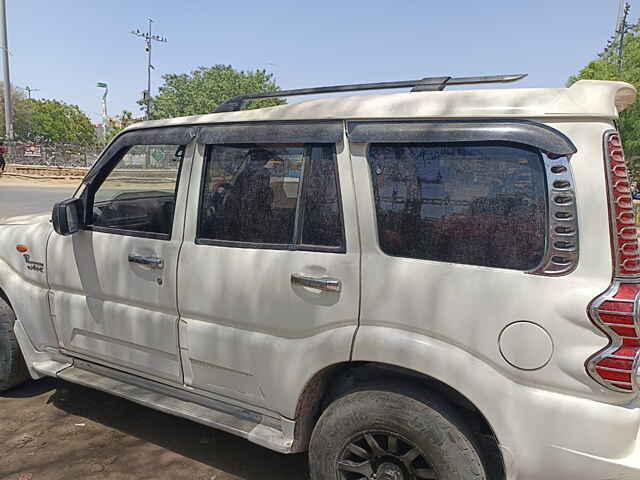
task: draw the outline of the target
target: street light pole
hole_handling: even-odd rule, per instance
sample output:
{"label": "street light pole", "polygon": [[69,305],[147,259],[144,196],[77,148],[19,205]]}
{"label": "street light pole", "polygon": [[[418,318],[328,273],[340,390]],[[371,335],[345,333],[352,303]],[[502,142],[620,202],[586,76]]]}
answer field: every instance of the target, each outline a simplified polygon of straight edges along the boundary
{"label": "street light pole", "polygon": [[152,31],[152,25],[153,21],[150,17],[148,20],[149,24],[148,29],[148,33],[146,37],[146,43],[145,48],[147,52],[148,61],[147,70],[147,94],[148,96],[146,108],[146,118],[149,119],[151,99],[151,73],[152,65],[151,61],[152,49],[151,39]]}
{"label": "street light pole", "polygon": [[6,0],[0,0],[0,26],[1,32],[0,37],[3,60],[4,82],[4,105],[5,127],[5,136],[7,140],[13,140],[12,106],[11,97],[11,88],[9,66],[8,36],[7,31],[6,6]]}
{"label": "street light pole", "polygon": [[147,53],[147,90],[143,93],[143,97],[146,107],[146,119],[149,119],[151,103],[151,70],[155,69],[151,62],[152,41],[166,43],[167,39],[158,35],[152,35],[152,25],[153,21],[150,17],[148,20],[148,33],[140,32],[139,28],[138,30],[130,32],[134,35],[143,38],[145,41],[145,50]]}
{"label": "street light pole", "polygon": [[103,140],[106,140],[107,135],[109,118],[108,116],[107,105],[108,85],[104,82],[99,82],[95,85],[99,88],[104,88],[104,93],[102,97],[102,108],[103,130]]}

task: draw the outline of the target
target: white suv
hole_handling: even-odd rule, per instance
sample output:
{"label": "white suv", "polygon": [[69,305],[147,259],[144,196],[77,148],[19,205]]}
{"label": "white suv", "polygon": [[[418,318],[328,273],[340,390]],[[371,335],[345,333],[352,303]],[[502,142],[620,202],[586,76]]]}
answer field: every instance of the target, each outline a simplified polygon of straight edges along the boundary
{"label": "white suv", "polygon": [[90,170],[73,198],[55,206],[52,216],[18,217],[0,222],[0,389],[9,389],[32,377],[53,376],[101,390],[238,435],[282,453],[309,451],[313,480],[640,479],[640,415],[638,367],[640,355],[640,256],[628,175],[616,123],[619,112],[635,102],[635,88],[625,83],[581,81],[568,88],[441,91],[446,85],[517,80],[508,77],[440,79],[277,92],[277,96],[413,85],[411,93],[330,98],[248,111],[237,111],[244,101],[271,95],[259,94],[233,99],[212,115],[139,123],[117,136]]}

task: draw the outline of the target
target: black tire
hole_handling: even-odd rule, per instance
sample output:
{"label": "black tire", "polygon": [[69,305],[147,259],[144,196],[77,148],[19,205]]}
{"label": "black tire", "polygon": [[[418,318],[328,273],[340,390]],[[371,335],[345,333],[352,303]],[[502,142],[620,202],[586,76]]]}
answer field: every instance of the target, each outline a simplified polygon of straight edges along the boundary
{"label": "black tire", "polygon": [[[311,480],[367,480],[371,478],[381,479],[414,480],[431,479],[444,480],[484,480],[488,478],[475,438],[453,408],[424,392],[398,387],[378,387],[350,393],[333,402],[322,414],[312,434],[309,456]],[[412,460],[417,451],[419,456]]]}
{"label": "black tire", "polygon": [[13,329],[16,318],[14,312],[4,300],[0,297],[0,392],[7,390],[25,383],[30,377],[29,373],[15,336]]}

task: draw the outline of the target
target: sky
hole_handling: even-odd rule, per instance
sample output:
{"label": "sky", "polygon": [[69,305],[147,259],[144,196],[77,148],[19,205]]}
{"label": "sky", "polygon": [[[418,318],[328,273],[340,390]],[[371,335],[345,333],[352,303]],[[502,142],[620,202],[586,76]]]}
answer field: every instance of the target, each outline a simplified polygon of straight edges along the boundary
{"label": "sky", "polygon": [[[619,0],[420,0],[226,1],[208,0],[7,0],[11,80],[14,86],[35,88],[34,98],[51,98],[78,105],[96,122],[100,117],[102,92],[95,84],[100,81],[109,84],[108,108],[111,116],[126,110],[140,112],[136,101],[146,87],[146,57],[143,40],[132,35],[131,30],[147,28],[147,17],[154,19],[153,31],[169,39],[167,43],[153,45],[152,91],[156,92],[164,73],[187,73],[198,67],[225,64],[244,70],[263,69],[273,72],[281,89],[340,84],[416,79],[428,76],[459,76],[528,73],[530,77],[518,83],[517,87],[558,87],[597,56],[615,29]],[[640,6],[632,5],[631,20],[637,21]]]}

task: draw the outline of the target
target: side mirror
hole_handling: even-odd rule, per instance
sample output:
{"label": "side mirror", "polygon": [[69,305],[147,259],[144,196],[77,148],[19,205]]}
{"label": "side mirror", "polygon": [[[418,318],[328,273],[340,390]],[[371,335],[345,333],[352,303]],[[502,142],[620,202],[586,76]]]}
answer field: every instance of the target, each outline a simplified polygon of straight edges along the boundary
{"label": "side mirror", "polygon": [[82,203],[81,199],[67,199],[54,205],[52,216],[52,221],[54,229],[58,234],[65,236],[73,234],[77,232],[81,229],[82,223],[81,219],[82,217]]}

